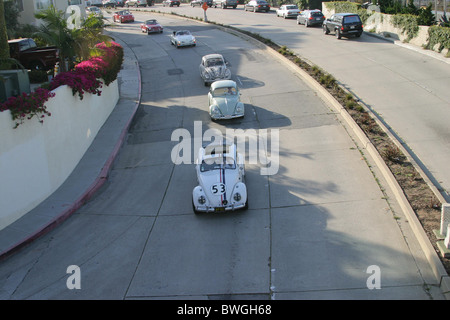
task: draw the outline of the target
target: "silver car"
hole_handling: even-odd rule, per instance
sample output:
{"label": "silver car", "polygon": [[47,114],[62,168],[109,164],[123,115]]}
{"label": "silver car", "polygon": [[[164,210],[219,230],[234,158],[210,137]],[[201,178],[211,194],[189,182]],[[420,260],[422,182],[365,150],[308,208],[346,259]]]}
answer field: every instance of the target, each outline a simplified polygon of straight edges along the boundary
{"label": "silver car", "polygon": [[240,93],[238,88],[236,82],[229,80],[220,80],[212,83],[208,95],[208,99],[210,116],[212,120],[229,119],[240,117],[244,117],[244,104],[240,100]]}
{"label": "silver car", "polygon": [[127,0],[125,3],[125,7],[134,6],[136,7],[141,6],[145,6],[146,8],[147,4],[147,0]]}
{"label": "silver car", "polygon": [[229,68],[228,69],[228,64],[225,60],[221,54],[209,54],[202,57],[201,63],[199,66],[200,75],[204,82],[205,86],[206,86],[217,80],[227,80],[231,78],[231,72]]}
{"label": "silver car", "polygon": [[178,30],[180,31],[175,31],[174,30],[172,34],[170,34],[170,38],[171,44],[177,46],[175,47],[179,48],[183,46],[196,46],[196,38],[187,30]]}

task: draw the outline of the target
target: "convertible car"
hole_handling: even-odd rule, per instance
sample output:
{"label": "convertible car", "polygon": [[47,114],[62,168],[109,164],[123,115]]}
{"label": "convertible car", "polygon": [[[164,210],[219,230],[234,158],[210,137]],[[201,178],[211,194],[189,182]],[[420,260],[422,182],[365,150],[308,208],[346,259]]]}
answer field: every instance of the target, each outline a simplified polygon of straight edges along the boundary
{"label": "convertible car", "polygon": [[193,193],[193,209],[196,214],[202,212],[221,212],[248,208],[247,188],[244,182],[245,172],[243,156],[237,152],[236,145],[228,142],[221,144],[214,142],[199,149],[196,167],[197,179],[199,185],[194,188]]}
{"label": "convertible car", "polygon": [[181,30],[177,31],[173,31],[173,32],[170,36],[170,40],[172,45],[174,45],[178,48],[182,46],[195,46],[196,44],[196,40],[194,36],[187,30]]}
{"label": "convertible car", "polygon": [[209,109],[210,115],[213,120],[228,119],[240,117],[244,117],[244,104],[240,100],[240,94],[239,89],[235,81],[229,80],[220,80],[212,83],[208,95]]}
{"label": "convertible car", "polygon": [[162,33],[163,31],[163,27],[154,19],[149,19],[151,20],[147,20],[143,23],[142,23],[140,27],[142,32],[147,32],[147,34],[154,33]]}
{"label": "convertible car", "polygon": [[127,10],[121,10],[123,11],[118,11],[114,13],[113,17],[113,21],[116,22],[124,23],[125,22],[134,22],[134,16]]}
{"label": "convertible car", "polygon": [[202,57],[201,63],[199,67],[200,75],[204,82],[205,86],[217,80],[230,79],[231,77],[231,72],[227,65],[225,60],[222,55],[218,54],[209,54]]}

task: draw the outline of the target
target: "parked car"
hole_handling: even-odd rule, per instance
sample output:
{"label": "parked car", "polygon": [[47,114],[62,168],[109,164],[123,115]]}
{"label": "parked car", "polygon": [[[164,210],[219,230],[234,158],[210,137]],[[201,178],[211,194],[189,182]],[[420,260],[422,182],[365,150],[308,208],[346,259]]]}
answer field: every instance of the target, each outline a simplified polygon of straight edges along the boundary
{"label": "parked car", "polygon": [[196,41],[195,37],[191,34],[189,30],[181,30],[177,31],[173,31],[173,32],[170,36],[170,40],[172,45],[174,45],[178,48],[182,47],[183,46],[194,46],[196,45]]}
{"label": "parked car", "polygon": [[298,5],[288,4],[287,5],[283,5],[279,7],[276,11],[277,17],[282,16],[284,19],[289,18],[297,17],[299,15],[300,11],[297,6]]}
{"label": "parked car", "polygon": [[116,0],[117,4],[117,6],[124,7],[125,3],[125,0]]}
{"label": "parked car", "polygon": [[114,13],[113,17],[113,21],[116,22],[124,23],[125,22],[134,22],[134,17],[131,12],[130,12],[127,10],[122,10]]}
{"label": "parked car", "polygon": [[164,8],[166,6],[172,7],[175,6],[179,7],[180,5],[180,1],[178,0],[164,0],[162,3]]}
{"label": "parked car", "polygon": [[218,80],[231,79],[231,72],[229,68],[228,69],[228,64],[225,60],[221,54],[210,54],[203,56],[199,68],[200,75],[204,82],[205,86],[213,82]]}
{"label": "parked car", "polygon": [[231,80],[219,80],[212,83],[208,95],[208,99],[210,116],[212,120],[229,119],[240,117],[244,117],[244,104],[240,100],[240,94],[239,89],[235,81]]}
{"label": "parked car", "polygon": [[223,9],[225,9],[229,7],[231,7],[235,10],[238,4],[238,1],[236,0],[213,0],[213,5],[216,9],[218,6],[221,7]]}
{"label": "parked car", "polygon": [[18,39],[8,40],[9,47],[10,53],[10,57],[15,59],[19,61],[24,67],[28,69],[47,70],[54,68],[56,63],[59,59],[59,51],[56,46],[40,47],[37,46],[33,39],[29,38]]}
{"label": "parked car", "polygon": [[341,39],[342,35],[346,37],[353,36],[360,37],[363,31],[363,28],[361,20],[358,14],[352,13],[337,13],[332,15],[329,19],[325,19],[323,23],[323,30],[324,34],[329,34],[330,32],[334,32],[337,39]]}
{"label": "parked car", "polygon": [[146,32],[147,34],[154,33],[162,33],[163,31],[163,27],[158,23],[156,19],[149,19],[142,23],[140,27],[142,32]]}
{"label": "parked car", "polygon": [[200,148],[198,154],[195,170],[196,170],[198,185],[193,189],[192,196],[192,202],[194,213],[209,212],[224,212],[248,208],[248,203],[247,188],[245,182],[245,167],[243,155],[238,152],[235,144],[226,141],[222,144],[214,142]]}
{"label": "parked car", "polygon": [[102,3],[103,7],[108,8],[108,7],[111,8],[115,8],[118,4],[117,5],[117,0],[103,0]]}
{"label": "parked car", "polygon": [[129,7],[132,6],[137,7],[141,6],[146,7],[147,5],[147,0],[126,0],[125,5],[125,7]]}
{"label": "parked car", "polygon": [[270,10],[270,6],[266,1],[262,0],[251,0],[246,4],[244,6],[244,10],[247,11],[251,11],[255,12],[260,11],[269,12]]}
{"label": "parked car", "polygon": [[98,8],[100,7],[92,6],[86,8],[86,14],[88,15],[92,14],[97,17],[102,18],[103,16],[102,11]]}
{"label": "parked car", "polygon": [[305,10],[300,13],[297,17],[297,24],[302,24],[306,26],[307,27],[317,25],[322,25],[325,19],[324,15],[323,14],[320,10]]}
{"label": "parked car", "polygon": [[199,6],[201,7],[202,6],[205,1],[209,7],[212,7],[213,3],[213,1],[211,0],[192,0],[190,3],[190,4],[192,7]]}
{"label": "parked car", "polygon": [[87,1],[86,4],[88,6],[93,6],[102,7],[103,3],[102,5],[102,0],[89,0],[91,1]]}

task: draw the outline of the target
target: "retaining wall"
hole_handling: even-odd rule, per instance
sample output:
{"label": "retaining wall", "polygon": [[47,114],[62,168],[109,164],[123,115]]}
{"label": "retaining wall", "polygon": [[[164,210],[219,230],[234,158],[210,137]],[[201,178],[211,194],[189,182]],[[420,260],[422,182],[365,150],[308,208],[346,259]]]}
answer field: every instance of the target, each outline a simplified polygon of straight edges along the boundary
{"label": "retaining wall", "polygon": [[45,117],[42,125],[35,117],[26,121],[16,129],[9,110],[0,113],[0,230],[4,228],[31,210],[56,190],[67,178],[81,159],[102,126],[114,108],[119,98],[117,79],[108,86],[103,85],[101,96],[85,93],[82,101],[77,95],[73,96],[71,88],[67,86],[61,86],[54,90],[55,96],[46,102],[47,110],[52,113],[50,117]]}

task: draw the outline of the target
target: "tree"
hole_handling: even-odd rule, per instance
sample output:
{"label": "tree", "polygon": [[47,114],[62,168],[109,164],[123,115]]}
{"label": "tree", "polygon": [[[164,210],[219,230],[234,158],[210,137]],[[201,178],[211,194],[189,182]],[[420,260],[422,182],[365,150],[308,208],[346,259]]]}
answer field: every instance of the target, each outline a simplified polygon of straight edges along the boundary
{"label": "tree", "polygon": [[60,72],[67,71],[66,64],[68,60],[70,70],[76,60],[80,61],[88,58],[90,53],[94,48],[96,43],[111,39],[111,37],[102,34],[104,25],[101,19],[90,15],[86,20],[82,22],[80,28],[69,28],[64,12],[56,9],[55,7],[51,6],[35,14],[36,18],[41,19],[43,23],[36,34],[39,37],[48,44],[58,47],[60,51]]}
{"label": "tree", "polygon": [[3,0],[0,0],[0,62],[0,69],[8,68],[9,64],[10,63],[6,62],[10,57],[9,49],[7,32],[4,13],[4,5]]}

